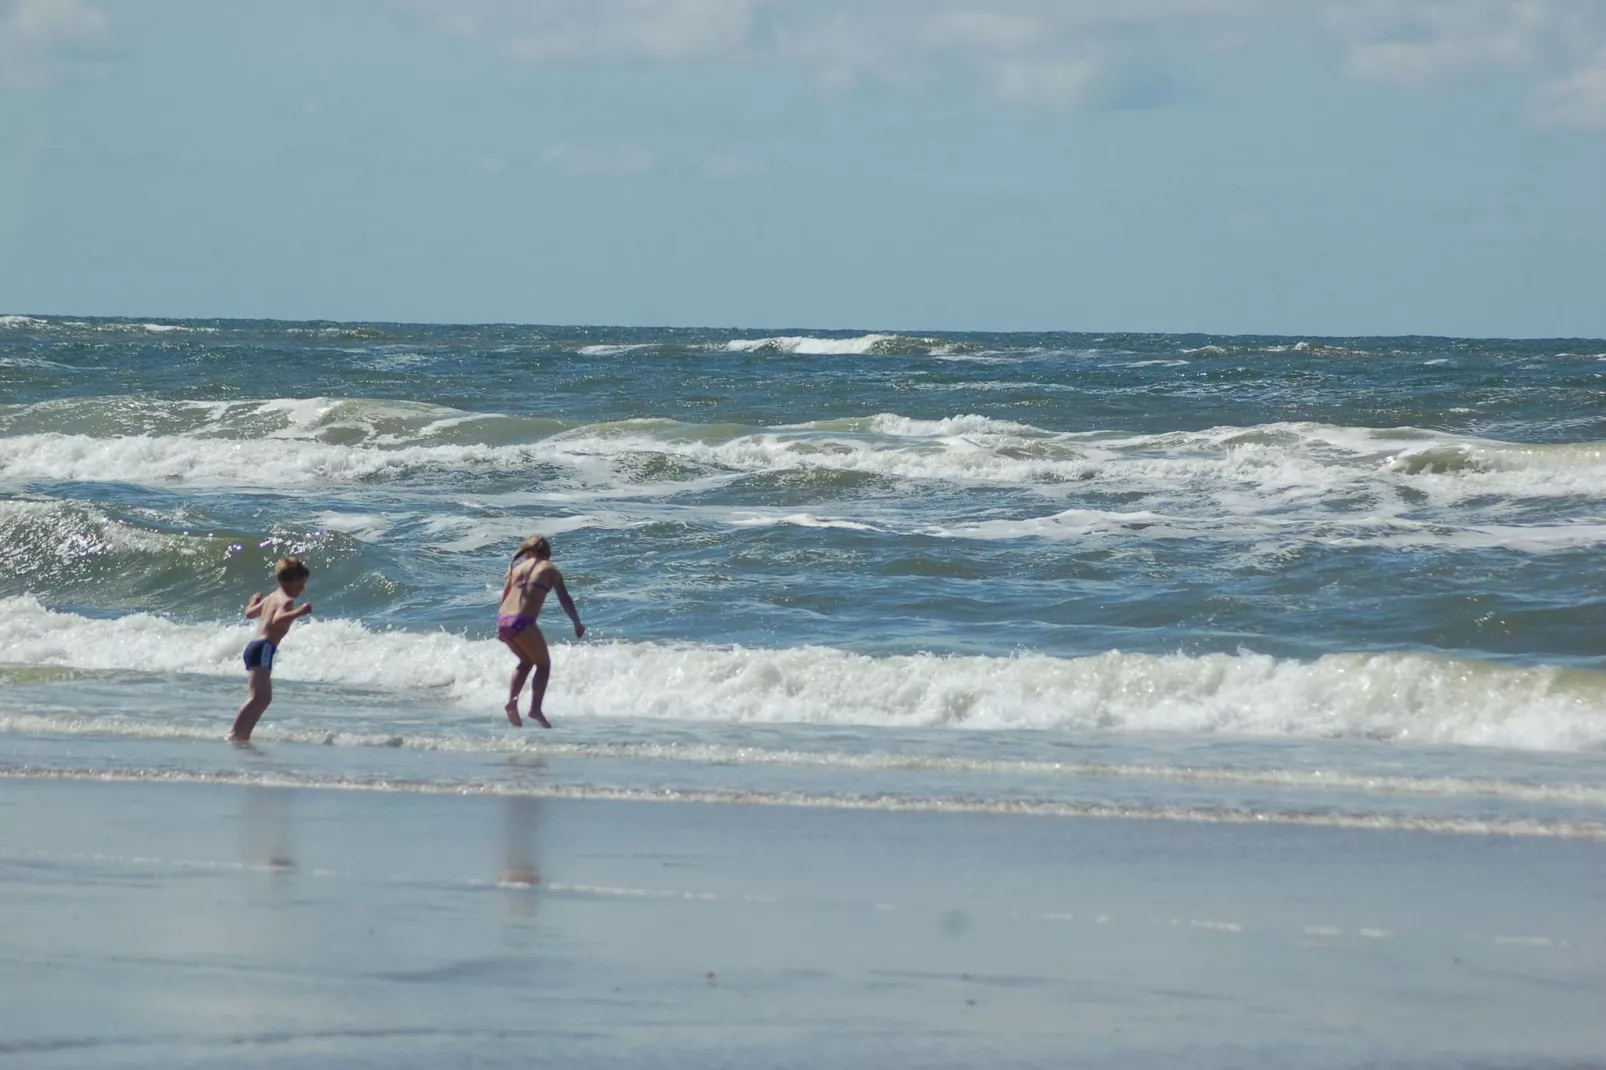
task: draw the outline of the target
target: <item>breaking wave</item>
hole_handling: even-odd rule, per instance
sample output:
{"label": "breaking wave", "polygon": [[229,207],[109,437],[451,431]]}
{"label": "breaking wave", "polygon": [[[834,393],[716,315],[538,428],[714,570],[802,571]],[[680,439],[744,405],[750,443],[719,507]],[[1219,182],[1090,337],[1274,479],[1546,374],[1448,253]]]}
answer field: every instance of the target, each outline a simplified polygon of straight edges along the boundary
{"label": "breaking wave", "polygon": [[[660,643],[604,642],[561,645],[551,695],[569,717],[944,728],[1027,729],[1109,733],[1150,732],[1296,738],[1351,738],[1557,750],[1606,746],[1606,675],[1594,671],[1510,665],[1414,653],[1331,654],[1310,662],[1251,654],[1191,656],[1110,652],[1090,657],[913,655],[868,655],[824,647],[767,648]],[[276,678],[405,695],[480,714],[501,705],[507,667],[506,651],[496,642],[439,632],[379,631],[347,619],[298,624],[275,667]],[[80,670],[239,676],[239,653],[250,633],[246,627],[180,623],[148,614],[98,620],[47,609],[29,595],[0,600],[0,664]]]}
{"label": "breaking wave", "polygon": [[476,413],[419,403],[311,398],[236,402],[159,402],[136,399],[85,399],[0,408],[0,479],[259,486],[358,483],[428,472],[496,472],[533,464],[553,465],[604,482],[685,482],[720,476],[814,470],[962,484],[1073,486],[1079,491],[1152,496],[1147,509],[1185,501],[1189,513],[1257,514],[1340,499],[1363,515],[1399,515],[1403,493],[1448,506],[1467,501],[1606,498],[1606,443],[1524,444],[1408,428],[1377,429],[1290,422],[1153,434],[1055,431],[974,414],[920,420],[892,413],[763,427],[643,418],[577,425],[546,417]]}

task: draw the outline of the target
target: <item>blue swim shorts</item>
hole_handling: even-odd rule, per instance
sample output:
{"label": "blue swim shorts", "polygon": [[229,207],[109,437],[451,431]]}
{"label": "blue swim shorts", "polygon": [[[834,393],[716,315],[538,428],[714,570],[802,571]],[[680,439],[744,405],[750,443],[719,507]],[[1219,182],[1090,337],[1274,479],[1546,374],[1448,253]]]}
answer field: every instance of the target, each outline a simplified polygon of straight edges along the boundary
{"label": "blue swim shorts", "polygon": [[256,639],[247,645],[244,651],[244,663],[247,670],[259,668],[271,671],[276,648],[273,643],[265,639]]}

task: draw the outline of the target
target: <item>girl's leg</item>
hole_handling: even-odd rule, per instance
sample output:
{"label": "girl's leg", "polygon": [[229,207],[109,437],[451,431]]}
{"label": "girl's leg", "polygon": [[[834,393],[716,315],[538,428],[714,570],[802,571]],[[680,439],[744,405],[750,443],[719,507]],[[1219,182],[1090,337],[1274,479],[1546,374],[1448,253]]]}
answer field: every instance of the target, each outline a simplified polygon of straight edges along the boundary
{"label": "girl's leg", "polygon": [[545,729],[551,727],[542,710],[544,696],[550,676],[551,669],[550,656],[543,636],[537,626],[533,625],[518,636],[521,654],[533,665],[534,673],[531,683],[531,705],[529,717]]}
{"label": "girl's leg", "polygon": [[235,742],[248,742],[257,722],[272,700],[271,670],[262,668],[248,669],[248,697],[239,709],[228,739]]}
{"label": "girl's leg", "polygon": [[524,685],[532,668],[533,664],[512,640],[503,640],[519,659],[511,679],[509,695],[509,699],[504,709],[510,723],[515,727],[522,727],[518,709],[518,696]]}

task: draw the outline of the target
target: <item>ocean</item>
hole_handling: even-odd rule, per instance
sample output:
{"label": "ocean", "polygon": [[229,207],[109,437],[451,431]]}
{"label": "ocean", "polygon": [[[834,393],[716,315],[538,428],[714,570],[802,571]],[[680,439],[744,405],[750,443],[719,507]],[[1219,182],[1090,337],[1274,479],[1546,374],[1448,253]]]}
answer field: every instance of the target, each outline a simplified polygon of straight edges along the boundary
{"label": "ocean", "polygon": [[[674,329],[8,317],[0,329],[0,775],[377,788],[408,792],[699,800],[823,808],[961,811],[1426,829],[1485,836],[1606,838],[1606,588],[1606,341]],[[590,631],[578,642],[554,605],[542,619],[556,662],[546,707],[555,729],[510,729],[500,711],[513,658],[494,638],[494,612],[509,554],[530,533],[546,532]],[[221,742],[244,691],[242,606],[286,553],[308,561],[314,616],[294,627],[275,664],[276,696],[248,751]]]}

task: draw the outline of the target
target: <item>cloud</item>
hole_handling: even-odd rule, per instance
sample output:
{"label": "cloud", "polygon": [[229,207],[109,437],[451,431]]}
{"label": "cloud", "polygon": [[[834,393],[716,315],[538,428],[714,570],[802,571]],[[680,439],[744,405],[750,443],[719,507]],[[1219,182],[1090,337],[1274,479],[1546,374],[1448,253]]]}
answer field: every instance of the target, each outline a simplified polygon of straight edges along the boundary
{"label": "cloud", "polygon": [[922,29],[925,44],[937,47],[957,46],[1004,52],[1016,52],[1032,48],[1044,40],[1048,33],[1048,27],[1039,17],[1019,12],[949,10],[936,12],[927,18]]}
{"label": "cloud", "polygon": [[1570,126],[1606,130],[1606,49],[1602,49],[1592,60],[1569,75],[1544,85],[1533,95],[1532,108],[1535,118],[1547,125]]}
{"label": "cloud", "polygon": [[1557,10],[1552,0],[1363,0],[1354,4],[1331,4],[1323,19],[1348,48],[1345,67],[1351,75],[1365,80],[1417,86],[1439,78],[1492,68],[1518,69],[1538,62]]}
{"label": "cloud", "polygon": [[0,8],[0,85],[16,88],[35,87],[47,83],[54,65],[62,58],[80,55],[103,39],[110,23],[103,13],[82,0],[15,0],[8,7]]}
{"label": "cloud", "polygon": [[653,168],[655,161],[651,153],[634,146],[596,147],[563,144],[549,147],[541,153],[541,162],[547,167],[574,175],[620,177],[645,173]]}
{"label": "cloud", "polygon": [[671,59],[716,55],[742,48],[749,39],[755,5],[752,0],[441,0],[416,0],[412,5],[447,31],[461,35],[494,35],[513,55],[532,61],[578,57],[647,57]]}
{"label": "cloud", "polygon": [[1606,0],[584,0],[402,0],[453,32],[494,37],[513,55],[535,63],[600,57],[781,62],[802,67],[827,86],[869,82],[913,86],[956,76],[1005,102],[1038,108],[1148,106],[1174,98],[1201,55],[1227,53],[1293,33],[1328,41],[1335,69],[1359,80],[1409,87],[1500,70],[1537,84],[1533,113],[1546,122],[1593,126],[1599,113],[1601,54],[1606,48]]}
{"label": "cloud", "polygon": [[1048,60],[1034,59],[1010,59],[996,66],[994,88],[1000,98],[1007,101],[1056,107],[1067,107],[1086,102],[1100,72],[1098,64],[1087,60]]}

